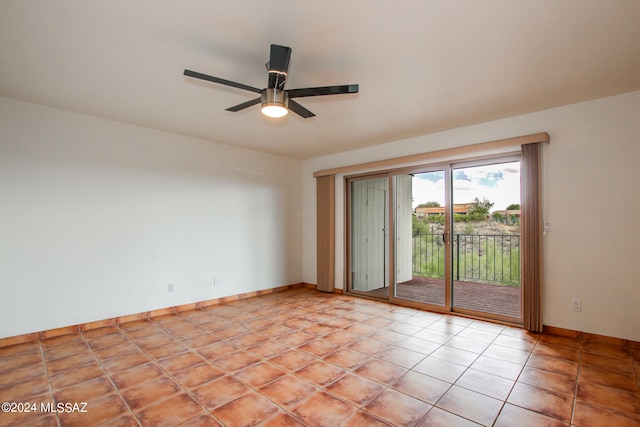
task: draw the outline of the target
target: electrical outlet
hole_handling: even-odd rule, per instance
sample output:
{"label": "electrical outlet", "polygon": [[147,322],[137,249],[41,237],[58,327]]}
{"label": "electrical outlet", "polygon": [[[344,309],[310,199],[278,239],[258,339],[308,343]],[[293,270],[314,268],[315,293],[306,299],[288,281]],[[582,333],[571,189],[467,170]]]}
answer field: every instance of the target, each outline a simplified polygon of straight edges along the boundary
{"label": "electrical outlet", "polygon": [[572,302],[572,310],[575,311],[581,311],[581,300],[579,299],[573,299]]}
{"label": "electrical outlet", "polygon": [[171,293],[175,292],[175,285],[173,283],[169,283],[168,286],[168,292]]}

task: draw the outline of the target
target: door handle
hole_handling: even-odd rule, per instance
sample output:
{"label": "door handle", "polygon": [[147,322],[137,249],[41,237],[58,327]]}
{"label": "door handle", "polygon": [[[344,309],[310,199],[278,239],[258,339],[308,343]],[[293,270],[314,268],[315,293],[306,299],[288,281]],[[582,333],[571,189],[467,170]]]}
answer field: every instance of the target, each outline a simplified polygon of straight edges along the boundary
{"label": "door handle", "polygon": [[442,235],[443,243],[447,245],[451,244],[450,243],[449,234],[449,230],[446,230]]}

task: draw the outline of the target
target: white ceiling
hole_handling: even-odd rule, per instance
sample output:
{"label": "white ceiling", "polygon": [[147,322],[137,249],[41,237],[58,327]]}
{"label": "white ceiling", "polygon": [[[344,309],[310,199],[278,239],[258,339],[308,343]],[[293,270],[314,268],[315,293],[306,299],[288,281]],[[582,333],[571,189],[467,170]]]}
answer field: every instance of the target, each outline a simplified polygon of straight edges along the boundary
{"label": "white ceiling", "polygon": [[[36,103],[300,159],[322,155],[640,89],[640,0],[417,0],[391,1],[353,0],[346,1],[258,0],[107,0],[0,0],[0,96]],[[359,94],[297,99],[318,116],[307,120],[292,114],[283,119],[265,119],[256,106],[234,114],[224,109],[256,97],[253,93],[183,77],[185,68],[261,88],[266,86],[267,74],[265,68],[271,42],[293,48],[287,88],[359,83]]]}

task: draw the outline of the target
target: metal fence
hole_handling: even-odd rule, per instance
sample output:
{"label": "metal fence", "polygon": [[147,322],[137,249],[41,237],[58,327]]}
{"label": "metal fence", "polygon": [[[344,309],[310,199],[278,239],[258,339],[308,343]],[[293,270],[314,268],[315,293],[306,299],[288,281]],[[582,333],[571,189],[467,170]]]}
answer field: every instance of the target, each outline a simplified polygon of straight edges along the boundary
{"label": "metal fence", "polygon": [[[520,286],[520,235],[455,234],[452,240],[453,267],[452,271],[453,279],[457,281],[463,281],[498,284],[512,286]],[[412,267],[413,275],[438,278],[445,278],[445,247],[441,234],[416,234],[413,238],[413,254]]]}

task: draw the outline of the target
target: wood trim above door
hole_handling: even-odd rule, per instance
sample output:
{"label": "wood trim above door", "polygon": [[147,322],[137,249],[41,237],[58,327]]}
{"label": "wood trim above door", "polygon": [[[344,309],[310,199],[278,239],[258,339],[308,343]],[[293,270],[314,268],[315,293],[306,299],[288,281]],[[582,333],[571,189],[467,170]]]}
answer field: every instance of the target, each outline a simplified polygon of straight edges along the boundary
{"label": "wood trim above door", "polygon": [[450,161],[460,156],[467,156],[484,151],[512,148],[519,147],[525,144],[540,142],[550,143],[550,137],[547,132],[538,133],[492,141],[450,148],[423,153],[364,163],[340,167],[324,170],[314,172],[314,177],[318,178],[324,176],[348,173],[368,169],[381,169],[400,166],[407,163],[428,161],[436,159],[443,159],[443,161]]}

